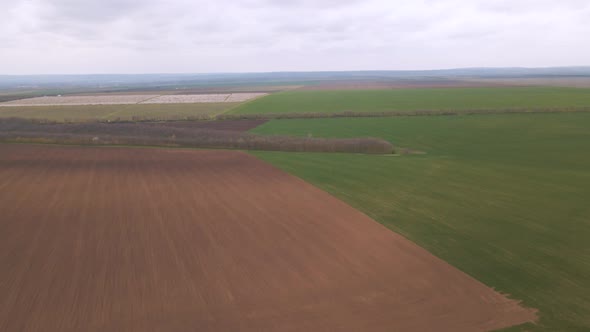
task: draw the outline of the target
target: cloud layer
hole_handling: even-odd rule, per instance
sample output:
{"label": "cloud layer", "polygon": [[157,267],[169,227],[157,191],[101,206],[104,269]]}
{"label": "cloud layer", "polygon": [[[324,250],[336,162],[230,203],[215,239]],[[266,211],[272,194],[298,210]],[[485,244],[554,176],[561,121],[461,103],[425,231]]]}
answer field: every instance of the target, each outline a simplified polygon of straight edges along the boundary
{"label": "cloud layer", "polygon": [[0,74],[80,73],[214,72],[389,69],[424,69],[458,67],[503,66],[551,66],[590,65],[590,2],[583,0],[548,1],[544,0],[428,0],[406,1],[382,0],[228,0],[222,1],[180,0],[0,0],[4,13],[0,26]]}

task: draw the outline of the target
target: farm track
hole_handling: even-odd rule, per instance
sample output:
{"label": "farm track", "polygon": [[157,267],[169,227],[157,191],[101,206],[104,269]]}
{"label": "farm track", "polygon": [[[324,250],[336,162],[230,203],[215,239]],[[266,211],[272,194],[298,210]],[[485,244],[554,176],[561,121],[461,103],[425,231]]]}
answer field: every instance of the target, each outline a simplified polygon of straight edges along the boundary
{"label": "farm track", "polygon": [[5,331],[438,331],[482,331],[500,328],[532,320],[536,315],[466,275],[328,194],[249,155],[240,152],[149,149],[58,147],[0,145],[0,330]]}

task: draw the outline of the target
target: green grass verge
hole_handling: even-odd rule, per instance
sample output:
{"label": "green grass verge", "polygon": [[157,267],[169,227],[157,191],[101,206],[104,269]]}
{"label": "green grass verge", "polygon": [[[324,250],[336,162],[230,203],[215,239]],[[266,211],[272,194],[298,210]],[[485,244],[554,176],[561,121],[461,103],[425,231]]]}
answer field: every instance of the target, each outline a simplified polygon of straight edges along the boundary
{"label": "green grass verge", "polygon": [[348,111],[355,112],[436,110],[504,109],[525,108],[545,108],[578,107],[590,106],[590,89],[542,87],[513,87],[509,88],[455,88],[421,89],[334,91],[288,91],[270,95],[239,106],[229,112],[231,114],[299,113],[331,113]]}
{"label": "green grass verge", "polygon": [[37,119],[46,119],[60,122],[65,121],[118,120],[130,120],[136,117],[151,119],[176,119],[190,117],[213,116],[224,112],[240,104],[238,103],[195,103],[193,104],[142,104],[120,105],[94,105],[72,106],[36,106],[0,107],[0,117],[15,117]]}
{"label": "green grass verge", "polygon": [[397,157],[335,154],[252,152],[257,156],[337,196],[393,230],[403,235],[486,284],[540,310],[539,325],[528,324],[511,330],[517,331],[590,331],[590,193],[590,113],[573,114],[529,114],[476,116],[348,119],[273,120],[255,129],[258,134],[287,134],[329,137],[375,136],[388,139],[393,143],[422,150],[428,154]]}

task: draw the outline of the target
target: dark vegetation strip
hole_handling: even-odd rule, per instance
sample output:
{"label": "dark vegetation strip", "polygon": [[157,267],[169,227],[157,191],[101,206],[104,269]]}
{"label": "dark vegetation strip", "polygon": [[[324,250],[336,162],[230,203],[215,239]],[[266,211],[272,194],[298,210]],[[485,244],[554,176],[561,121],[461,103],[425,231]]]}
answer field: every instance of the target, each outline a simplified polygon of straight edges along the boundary
{"label": "dark vegetation strip", "polygon": [[[587,107],[532,108],[488,109],[456,110],[425,110],[403,111],[383,111],[363,112],[347,111],[330,113],[326,112],[279,113],[237,114],[221,114],[215,115],[207,114],[203,114],[183,116],[171,116],[167,115],[161,116],[132,116],[128,119],[123,118],[105,119],[67,119],[62,120],[46,119],[30,119],[38,123],[54,124],[59,123],[139,123],[158,122],[162,123],[167,122],[171,123],[176,122],[187,122],[213,123],[216,121],[243,121],[247,120],[254,121],[266,121],[274,119],[296,119],[319,118],[362,118],[385,117],[428,116],[447,116],[470,115],[507,114],[550,113],[569,113],[590,112],[590,106]],[[218,125],[214,124],[210,125],[214,127]]]}
{"label": "dark vegetation strip", "polygon": [[138,123],[87,123],[65,124],[44,124],[24,119],[0,119],[0,141],[7,142],[21,142],[67,144],[165,146],[172,146],[202,148],[234,149],[296,152],[328,152],[382,154],[389,154],[394,152],[394,146],[385,140],[377,138],[352,138],[348,139],[310,138],[287,136],[265,136],[249,133],[236,131],[193,128],[179,128],[170,126]]}
{"label": "dark vegetation strip", "polygon": [[360,118],[383,117],[418,116],[445,116],[468,115],[503,114],[543,113],[563,113],[590,112],[590,107],[564,107],[562,108],[524,108],[502,109],[483,109],[461,110],[426,110],[404,111],[385,111],[363,112],[347,111],[330,113],[326,112],[283,113],[245,114],[221,114],[214,117],[215,120],[246,120],[263,119],[267,120],[276,119],[294,119],[317,118]]}
{"label": "dark vegetation strip", "polygon": [[29,93],[25,94],[5,94],[7,95],[0,94],[0,103],[29,98],[37,97],[39,95],[37,95],[33,93]]}
{"label": "dark vegetation strip", "polygon": [[248,131],[253,129],[269,121],[265,119],[256,119],[254,120],[239,120],[231,121],[233,120],[219,121],[176,121],[154,122],[145,122],[145,124],[150,125],[163,126],[167,126],[179,128],[202,129],[222,130],[241,131]]}

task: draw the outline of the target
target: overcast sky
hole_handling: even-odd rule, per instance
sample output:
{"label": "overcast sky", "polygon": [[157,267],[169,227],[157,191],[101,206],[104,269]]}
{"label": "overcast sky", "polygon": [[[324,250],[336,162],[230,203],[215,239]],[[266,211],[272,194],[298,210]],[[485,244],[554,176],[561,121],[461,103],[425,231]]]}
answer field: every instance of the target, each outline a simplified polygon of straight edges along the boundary
{"label": "overcast sky", "polygon": [[590,0],[247,0],[0,0],[2,15],[0,22],[0,74],[97,73],[174,73],[347,70],[428,69],[470,67],[524,66],[528,67],[590,65]]}

